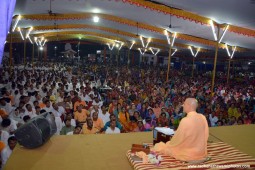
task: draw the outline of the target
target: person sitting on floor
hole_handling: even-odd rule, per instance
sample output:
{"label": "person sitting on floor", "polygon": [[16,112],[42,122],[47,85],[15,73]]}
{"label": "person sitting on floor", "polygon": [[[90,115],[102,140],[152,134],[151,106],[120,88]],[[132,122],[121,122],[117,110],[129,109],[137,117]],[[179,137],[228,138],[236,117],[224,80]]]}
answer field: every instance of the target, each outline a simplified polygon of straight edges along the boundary
{"label": "person sitting on floor", "polygon": [[60,134],[61,135],[65,135],[69,132],[75,131],[74,130],[75,127],[71,125],[71,119],[65,119],[64,122],[65,122],[65,126],[61,129]]}
{"label": "person sitting on floor", "polygon": [[209,135],[209,130],[208,126],[207,121],[204,115],[196,113],[196,111],[198,104],[197,100],[194,98],[187,98],[183,105],[183,111],[188,115],[182,119],[177,130],[174,135],[172,139],[166,143],[161,142],[155,145],[155,147],[151,150],[167,155],[171,156],[178,160],[190,162],[192,163],[197,162],[202,162],[207,160],[207,142]]}
{"label": "person sitting on floor", "polygon": [[15,147],[17,143],[17,139],[13,136],[12,136],[8,138],[8,146],[5,147],[1,152],[2,167],[4,167],[7,161],[12,153],[12,152]]}
{"label": "person sitting on floor", "polygon": [[76,125],[78,126],[75,126],[74,131],[69,132],[65,135],[77,135],[81,134],[82,127],[80,125]]}
{"label": "person sitting on floor", "polygon": [[116,122],[115,120],[111,121],[110,126],[110,128],[109,126],[105,132],[105,134],[116,134],[120,133],[120,129],[117,127],[116,126]]}
{"label": "person sitting on floor", "polygon": [[82,133],[85,134],[95,134],[99,132],[99,130],[93,126],[93,120],[89,117],[87,117],[86,122],[87,123],[83,125],[82,129]]}

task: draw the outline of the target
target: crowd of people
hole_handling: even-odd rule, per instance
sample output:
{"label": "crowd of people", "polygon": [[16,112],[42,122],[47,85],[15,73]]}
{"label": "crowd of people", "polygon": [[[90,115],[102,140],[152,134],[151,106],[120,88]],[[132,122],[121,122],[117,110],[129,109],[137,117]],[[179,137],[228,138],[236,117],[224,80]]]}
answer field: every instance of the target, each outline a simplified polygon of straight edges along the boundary
{"label": "crowd of people", "polygon": [[169,81],[165,81],[167,72],[163,69],[155,67],[133,67],[121,66],[117,68],[116,66],[108,66],[92,65],[80,68],[76,68],[62,64],[44,63],[46,64],[24,65],[15,66],[10,73],[9,68],[2,68],[0,80],[1,88],[0,108],[1,138],[2,162],[4,165],[6,161],[17,141],[14,135],[15,130],[31,119],[44,112],[50,112],[54,115],[57,128],[56,135],[107,134],[150,131],[155,127],[169,127],[175,129],[177,128],[181,119],[186,116],[181,106],[187,97],[197,98],[198,104],[197,112],[206,116],[209,127],[233,125],[250,124],[255,123],[255,83],[254,79],[247,76],[236,79],[231,79],[228,85],[225,77],[222,73],[217,76],[214,90],[211,92],[211,75],[207,73],[197,75],[193,78],[182,71],[171,69],[170,74]]}

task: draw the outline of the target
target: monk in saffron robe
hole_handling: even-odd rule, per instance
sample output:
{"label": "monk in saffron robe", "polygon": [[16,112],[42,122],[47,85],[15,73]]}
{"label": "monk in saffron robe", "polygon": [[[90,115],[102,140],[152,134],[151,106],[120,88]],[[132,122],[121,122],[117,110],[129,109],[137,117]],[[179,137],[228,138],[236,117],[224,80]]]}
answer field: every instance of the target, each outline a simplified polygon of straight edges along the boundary
{"label": "monk in saffron robe", "polygon": [[171,156],[178,160],[189,162],[205,161],[207,156],[207,142],[209,134],[208,125],[206,119],[202,114],[198,114],[196,111],[198,104],[196,98],[187,98],[183,105],[183,111],[188,115],[182,119],[177,130],[171,140],[166,143],[161,142],[155,145],[155,147],[151,150],[167,155]]}

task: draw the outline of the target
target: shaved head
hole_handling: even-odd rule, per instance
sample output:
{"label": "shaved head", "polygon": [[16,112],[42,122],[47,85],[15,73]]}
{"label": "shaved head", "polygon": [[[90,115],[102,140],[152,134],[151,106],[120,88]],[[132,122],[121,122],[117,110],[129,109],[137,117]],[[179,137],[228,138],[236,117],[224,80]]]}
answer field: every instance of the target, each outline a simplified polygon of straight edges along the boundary
{"label": "shaved head", "polygon": [[190,113],[188,112],[196,111],[196,110],[198,106],[198,101],[194,98],[187,98],[184,103],[183,105],[183,109],[185,113]]}

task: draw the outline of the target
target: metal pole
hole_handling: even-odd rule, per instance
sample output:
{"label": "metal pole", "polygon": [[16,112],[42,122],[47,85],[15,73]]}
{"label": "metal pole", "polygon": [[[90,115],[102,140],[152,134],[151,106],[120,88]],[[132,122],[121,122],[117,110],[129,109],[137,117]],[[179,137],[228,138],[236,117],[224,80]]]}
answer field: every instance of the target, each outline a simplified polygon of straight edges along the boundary
{"label": "metal pole", "polygon": [[40,58],[39,55],[39,46],[36,47],[38,47],[37,50],[38,54],[37,55],[37,60],[38,62]]}
{"label": "metal pole", "polygon": [[195,57],[193,55],[193,59],[192,70],[192,79],[194,75],[194,63]]}
{"label": "metal pole", "polygon": [[230,65],[231,59],[229,59],[228,67],[227,80],[227,85],[229,83],[229,79],[230,71]]}
{"label": "metal pole", "polygon": [[10,44],[9,48],[10,46],[9,51],[10,51],[9,54],[10,52],[9,59],[9,72],[11,75],[12,65],[12,58],[13,54],[12,49],[12,33],[10,30]]}
{"label": "metal pole", "polygon": [[233,68],[232,74],[235,75],[235,74],[234,61],[232,61],[232,70]]}
{"label": "metal pole", "polygon": [[26,64],[26,38],[24,41],[24,62],[23,60],[25,66]]}
{"label": "metal pole", "polygon": [[130,48],[128,51],[128,68],[130,65]]}
{"label": "metal pole", "polygon": [[117,59],[117,67],[118,69],[119,61],[119,49],[116,57]]}
{"label": "metal pole", "polygon": [[34,51],[35,53],[34,46],[34,42],[33,44],[32,57],[32,68],[34,68]]}
{"label": "metal pole", "polygon": [[218,53],[219,41],[219,37],[220,29],[218,24],[217,26],[218,31],[217,34],[216,49],[215,54],[214,65],[212,79],[211,94],[213,96],[214,89],[215,79],[216,69],[217,61]]}
{"label": "metal pole", "polygon": [[168,68],[167,73],[166,82],[167,82],[169,78],[169,74],[171,61],[171,57],[172,45],[170,44],[169,52],[168,61]]}

